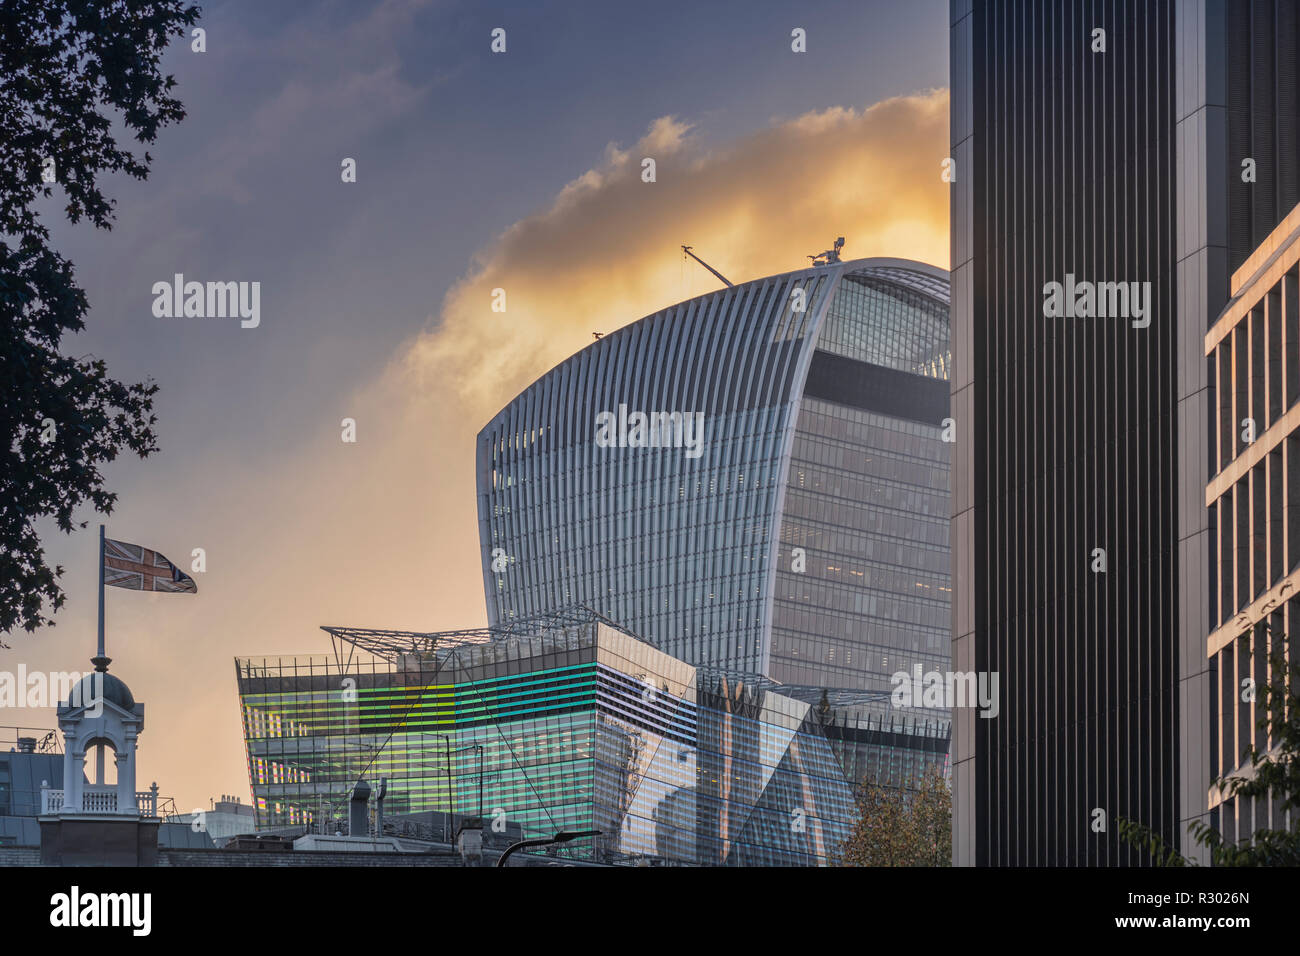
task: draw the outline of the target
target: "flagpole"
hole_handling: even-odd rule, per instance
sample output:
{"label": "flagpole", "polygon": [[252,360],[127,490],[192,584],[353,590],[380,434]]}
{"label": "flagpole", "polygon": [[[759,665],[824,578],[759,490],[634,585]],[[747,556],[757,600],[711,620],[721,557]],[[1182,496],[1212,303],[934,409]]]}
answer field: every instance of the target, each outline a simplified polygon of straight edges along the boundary
{"label": "flagpole", "polygon": [[98,638],[96,663],[98,668],[101,659],[105,670],[107,662],[105,658],[105,591],[104,556],[105,529],[103,523],[99,527],[98,590]]}

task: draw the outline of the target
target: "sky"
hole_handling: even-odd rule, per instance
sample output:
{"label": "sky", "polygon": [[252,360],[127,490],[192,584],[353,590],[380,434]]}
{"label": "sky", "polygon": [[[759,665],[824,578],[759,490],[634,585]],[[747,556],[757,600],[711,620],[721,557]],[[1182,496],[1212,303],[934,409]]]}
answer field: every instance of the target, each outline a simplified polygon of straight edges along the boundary
{"label": "sky", "polygon": [[[658,3],[468,3],[425,0],[267,4],[245,1],[204,4],[205,53],[177,41],[164,59],[189,116],[160,135],[148,181],[109,180],[118,215],[109,233],[51,218],[56,246],[73,261],[91,305],[85,332],[64,342],[68,354],[97,354],[122,381],[156,380],[159,452],[145,460],[121,458],[104,471],[119,502],[108,520],[84,510],[88,528],[68,537],[40,524],[49,561],[63,565],[67,602],[52,628],[6,635],[0,670],[87,671],[96,636],[96,524],[105,519],[108,536],[159,550],[187,571],[196,547],[207,555],[196,596],[107,591],[106,629],[111,668],[146,706],[137,778],[188,810],[226,793],[250,800],[233,658],[329,653],[322,624],[432,631],[485,625],[473,475],[475,433],[524,386],[604,333],[719,284],[679,250],[686,243],[734,283],[795,269],[845,235],[844,257],[895,256],[948,266],[948,187],[939,176],[948,145],[947,2]],[[152,288],[179,273],[187,280],[260,282],[260,325],[248,329],[232,318],[157,318]],[[53,709],[4,709],[0,724],[54,728]],[[806,30],[807,53],[791,52],[793,28]],[[489,51],[495,27],[506,29],[506,52]],[[642,182],[643,158],[656,159],[656,182]],[[356,160],[356,182],[341,182],[343,159]],[[342,419],[356,420],[356,443],[342,441]],[[491,311],[494,288],[506,289],[506,312]]]}

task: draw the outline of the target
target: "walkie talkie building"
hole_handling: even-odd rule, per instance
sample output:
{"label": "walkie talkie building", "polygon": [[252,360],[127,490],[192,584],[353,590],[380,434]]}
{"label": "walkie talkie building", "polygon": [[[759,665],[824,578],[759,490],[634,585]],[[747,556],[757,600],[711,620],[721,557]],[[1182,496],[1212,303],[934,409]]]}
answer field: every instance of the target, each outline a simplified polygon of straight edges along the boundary
{"label": "walkie talkie building", "polygon": [[845,688],[877,695],[869,733],[902,744],[860,771],[883,777],[946,761],[950,721],[946,709],[903,713],[889,707],[890,675],[915,668],[945,671],[949,660],[948,445],[949,291],[946,271],[906,259],[866,259],[823,265],[743,283],[680,303],[608,334],[534,382],[486,425],[477,438],[477,484],[483,574],[490,624],[496,625],[577,604],[594,609],[681,661],[775,680],[791,694],[816,701],[819,688]]}

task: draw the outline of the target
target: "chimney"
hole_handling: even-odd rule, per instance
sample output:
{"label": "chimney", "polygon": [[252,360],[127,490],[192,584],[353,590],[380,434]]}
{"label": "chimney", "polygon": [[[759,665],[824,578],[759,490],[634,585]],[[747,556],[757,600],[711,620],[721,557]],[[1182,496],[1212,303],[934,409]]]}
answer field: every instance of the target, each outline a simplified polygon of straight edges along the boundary
{"label": "chimney", "polygon": [[368,803],[371,792],[369,785],[363,780],[358,780],[351,793],[349,808],[349,835],[355,837],[365,837],[369,835],[368,812]]}

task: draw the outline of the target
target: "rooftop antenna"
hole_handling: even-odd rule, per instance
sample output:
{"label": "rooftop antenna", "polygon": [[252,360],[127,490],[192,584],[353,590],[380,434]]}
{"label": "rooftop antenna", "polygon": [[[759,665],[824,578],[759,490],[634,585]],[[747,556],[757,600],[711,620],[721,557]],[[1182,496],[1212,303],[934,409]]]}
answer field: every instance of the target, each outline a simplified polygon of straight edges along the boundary
{"label": "rooftop antenna", "polygon": [[728,287],[734,287],[732,283],[728,280],[720,273],[697,256],[691,251],[692,247],[683,244],[681,247],[685,255],[689,256],[705,268]]}
{"label": "rooftop antenna", "polygon": [[812,261],[812,266],[817,266],[833,264],[841,262],[840,251],[843,248],[845,241],[844,237],[838,237],[835,241],[832,249],[824,251],[814,256],[808,256]]}

